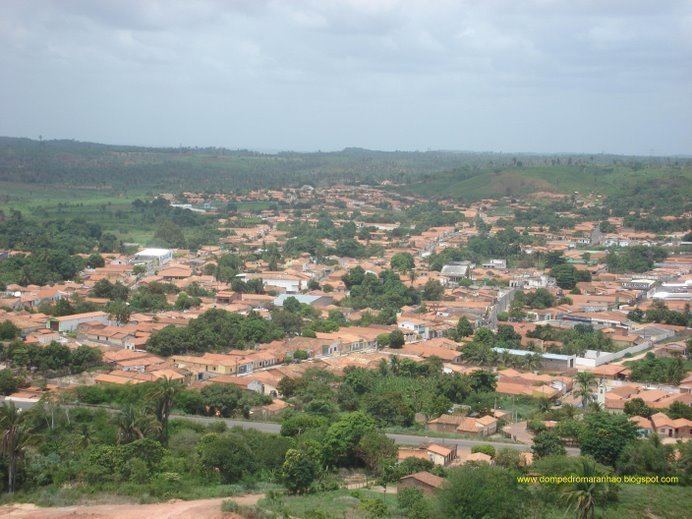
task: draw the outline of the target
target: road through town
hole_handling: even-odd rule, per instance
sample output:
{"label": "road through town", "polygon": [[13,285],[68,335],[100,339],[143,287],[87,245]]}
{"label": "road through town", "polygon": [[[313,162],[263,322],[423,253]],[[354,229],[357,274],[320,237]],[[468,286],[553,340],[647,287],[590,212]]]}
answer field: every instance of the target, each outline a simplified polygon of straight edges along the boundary
{"label": "road through town", "polygon": [[[475,439],[442,437],[412,434],[392,433],[386,435],[399,445],[416,445],[434,443],[444,445],[455,445],[461,448],[471,448],[478,445],[490,444],[498,448],[508,448],[523,451],[530,451],[530,445],[517,443]],[[238,427],[270,433],[280,434],[281,424],[273,422],[265,422],[193,415],[183,415],[173,414],[170,419],[185,419],[200,423],[209,423],[223,421],[230,427]],[[28,409],[33,406],[35,402],[25,402],[19,401],[14,404],[21,409]],[[572,456],[578,456],[580,451],[576,448],[567,448],[567,453]],[[84,405],[79,407],[97,408],[95,406]],[[115,409],[105,408],[115,413]],[[72,405],[69,407],[77,407]]]}

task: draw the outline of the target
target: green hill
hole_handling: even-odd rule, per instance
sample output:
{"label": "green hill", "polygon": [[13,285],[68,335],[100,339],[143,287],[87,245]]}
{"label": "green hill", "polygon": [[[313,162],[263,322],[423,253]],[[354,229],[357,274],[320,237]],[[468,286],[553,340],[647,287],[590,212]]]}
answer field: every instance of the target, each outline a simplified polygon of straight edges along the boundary
{"label": "green hill", "polygon": [[472,171],[467,168],[437,174],[403,187],[402,191],[429,197],[454,198],[464,200],[474,200],[507,196],[515,197],[537,192],[572,193],[576,191],[612,195],[635,190],[651,184],[678,190],[681,189],[688,195],[692,194],[692,167],[687,161],[676,164],[620,165],[605,166],[597,165],[553,165],[501,168],[492,170]]}
{"label": "green hill", "polygon": [[520,196],[538,192],[570,193],[576,191],[618,196],[625,192],[640,197],[642,191],[653,190],[666,199],[665,188],[691,199],[692,160],[677,158],[647,158],[606,155],[556,155],[481,153],[442,151],[412,152],[388,152],[351,148],[333,152],[291,152],[269,153],[219,148],[160,148],[108,145],[65,140],[39,141],[21,138],[0,137],[0,208],[27,206],[41,200],[90,202],[101,199],[126,201],[138,196],[180,191],[239,192],[261,188],[280,188],[307,184],[318,185],[393,182],[396,190],[432,198],[453,198],[461,200],[475,200],[488,197]]}
{"label": "green hill", "polygon": [[231,150],[220,148],[152,148],[129,146],[115,146],[64,140],[38,141],[27,139],[0,137],[0,182],[15,184],[64,186],[125,192],[198,190],[231,191],[340,182],[362,182],[375,183],[386,178],[401,182],[409,182],[421,175],[456,168],[466,164],[482,164],[486,159],[481,155],[434,151],[428,152],[384,152],[350,148],[336,152],[320,152],[308,153],[286,152],[271,154],[245,150]]}

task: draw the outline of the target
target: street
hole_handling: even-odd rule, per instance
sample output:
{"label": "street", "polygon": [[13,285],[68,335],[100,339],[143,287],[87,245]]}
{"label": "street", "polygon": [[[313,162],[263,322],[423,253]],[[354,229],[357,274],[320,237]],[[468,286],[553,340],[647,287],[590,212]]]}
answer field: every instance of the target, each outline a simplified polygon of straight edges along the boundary
{"label": "street", "polygon": [[[503,442],[488,440],[480,440],[460,438],[448,438],[410,434],[392,433],[385,434],[399,445],[417,445],[434,443],[444,445],[455,445],[468,448],[480,445],[489,444],[497,448],[508,448],[523,451],[530,451],[530,445],[507,442]],[[230,427],[238,427],[257,430],[262,432],[280,434],[281,424],[272,422],[262,422],[224,418],[193,415],[184,415],[172,414],[170,419],[184,419],[200,423],[209,423],[223,421]],[[34,402],[14,402],[19,409],[28,409],[33,406]],[[566,448],[568,455],[573,456],[578,456],[580,452],[578,448]],[[83,405],[79,407],[96,408],[96,406]],[[108,410],[115,411],[113,408]]]}

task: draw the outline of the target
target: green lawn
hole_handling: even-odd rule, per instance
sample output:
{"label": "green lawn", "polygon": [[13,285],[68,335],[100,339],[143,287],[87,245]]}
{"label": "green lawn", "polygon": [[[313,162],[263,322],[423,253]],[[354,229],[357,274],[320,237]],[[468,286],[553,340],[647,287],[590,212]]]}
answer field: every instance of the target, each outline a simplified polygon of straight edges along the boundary
{"label": "green lawn", "polygon": [[99,189],[40,184],[30,184],[6,182],[0,181],[0,209],[7,211],[11,209],[27,211],[40,207],[56,207],[60,204],[74,204],[95,205],[111,203],[116,204],[128,204],[138,197],[144,197],[148,195],[142,191],[118,192],[108,188]]}
{"label": "green lawn", "polygon": [[17,184],[0,182],[0,209],[6,213],[12,210],[20,210],[26,219],[40,219],[40,221],[81,219],[101,226],[102,231],[112,233],[125,242],[134,242],[145,245],[152,241],[158,222],[143,222],[135,216],[131,203],[137,198],[148,200],[151,196],[144,193],[117,194],[111,190],[80,189],[55,186]]}

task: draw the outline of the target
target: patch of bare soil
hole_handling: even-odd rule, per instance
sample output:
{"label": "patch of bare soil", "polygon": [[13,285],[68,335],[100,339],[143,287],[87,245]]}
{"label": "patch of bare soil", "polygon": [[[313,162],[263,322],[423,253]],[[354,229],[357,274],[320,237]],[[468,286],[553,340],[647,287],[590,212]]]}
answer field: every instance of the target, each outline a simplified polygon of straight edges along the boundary
{"label": "patch of bare soil", "polygon": [[21,504],[5,505],[0,507],[0,517],[6,517],[14,519],[180,519],[230,519],[238,516],[234,514],[224,514],[221,510],[221,505],[224,500],[231,499],[242,505],[253,506],[265,495],[261,494],[249,494],[243,496],[186,501],[177,500],[163,503],[149,504],[76,505],[64,507],[42,508],[32,504]]}

